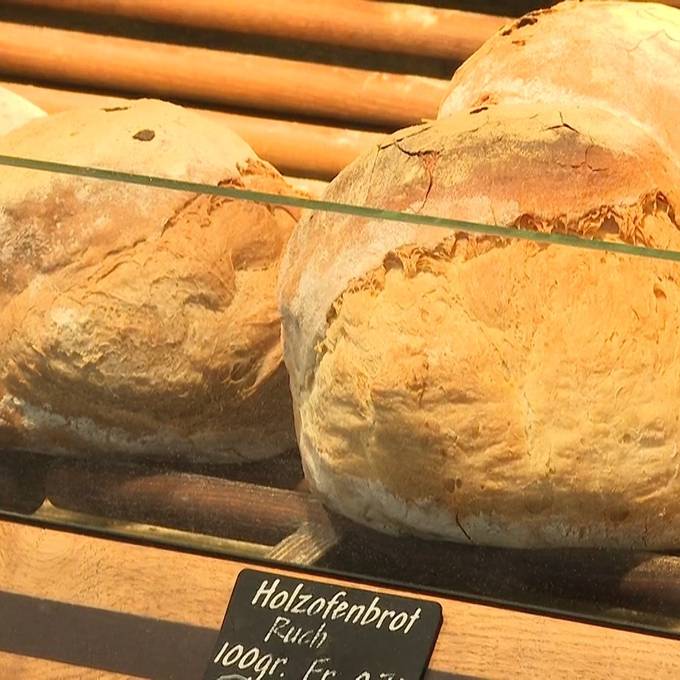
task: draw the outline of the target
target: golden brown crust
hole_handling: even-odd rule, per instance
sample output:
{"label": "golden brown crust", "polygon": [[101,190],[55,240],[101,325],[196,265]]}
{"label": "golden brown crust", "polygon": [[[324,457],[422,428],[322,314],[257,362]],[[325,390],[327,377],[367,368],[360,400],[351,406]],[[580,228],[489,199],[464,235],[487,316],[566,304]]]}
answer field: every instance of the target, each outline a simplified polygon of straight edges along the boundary
{"label": "golden brown crust", "polygon": [[[0,189],[0,259],[3,264],[0,295],[6,302],[0,314],[0,441],[3,445],[50,452],[168,454],[225,460],[255,459],[278,453],[292,446],[292,418],[280,346],[280,322],[274,293],[279,259],[296,217],[286,210],[245,201],[22,170],[7,171]],[[277,193],[292,192],[277,172],[257,158],[247,145],[223,127],[162,102],[140,102],[120,110],[69,112],[18,131],[0,147],[3,153],[211,183],[222,182],[249,189]]]}
{"label": "golden brown crust", "polygon": [[680,10],[657,3],[602,0],[597,2],[562,2],[550,8],[532,12],[500,30],[457,70],[440,108],[439,117],[443,118],[474,108],[492,107],[502,103],[510,105],[536,103],[558,106],[599,107],[638,121],[662,145],[669,145],[680,160],[680,127],[677,123],[680,99],[677,75],[680,71]]}
{"label": "golden brown crust", "polygon": [[[316,212],[305,217],[295,229],[282,264],[279,289],[284,331],[284,354],[290,373],[300,448],[310,481],[333,507],[355,519],[389,531],[405,531],[455,540],[518,546],[585,545],[668,547],[680,545],[675,515],[680,512],[677,449],[680,433],[674,403],[680,388],[680,371],[674,359],[680,349],[673,329],[680,323],[680,280],[676,264],[560,246],[480,236]],[[674,164],[640,127],[600,110],[499,107],[489,111],[462,115],[401,133],[363,157],[331,184],[325,199],[346,202],[361,201],[375,207],[680,250],[678,178]]]}

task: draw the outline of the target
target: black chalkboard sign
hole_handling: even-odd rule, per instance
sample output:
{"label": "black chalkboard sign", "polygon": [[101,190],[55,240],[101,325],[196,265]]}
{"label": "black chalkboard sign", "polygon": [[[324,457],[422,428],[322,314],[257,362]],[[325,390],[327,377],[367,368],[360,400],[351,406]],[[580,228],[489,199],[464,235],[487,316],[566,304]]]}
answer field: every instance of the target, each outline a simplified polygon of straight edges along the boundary
{"label": "black chalkboard sign", "polygon": [[437,603],[294,578],[253,570],[243,570],[238,577],[204,680],[418,680],[423,676],[442,622],[441,606]]}

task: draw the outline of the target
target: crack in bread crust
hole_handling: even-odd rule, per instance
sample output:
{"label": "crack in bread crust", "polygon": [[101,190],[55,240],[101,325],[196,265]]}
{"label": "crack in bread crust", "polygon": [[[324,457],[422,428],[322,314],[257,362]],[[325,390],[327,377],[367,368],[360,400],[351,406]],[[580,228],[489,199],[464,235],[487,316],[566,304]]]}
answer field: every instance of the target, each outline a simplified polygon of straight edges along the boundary
{"label": "crack in bread crust", "polygon": [[[380,291],[384,285],[386,271],[400,267],[409,278],[423,271],[437,273],[436,262],[466,261],[483,255],[495,248],[506,247],[513,242],[512,229],[579,236],[596,240],[605,240],[645,247],[657,247],[650,235],[645,233],[644,222],[646,217],[667,218],[668,223],[680,231],[673,207],[661,190],[654,190],[641,197],[636,203],[616,206],[599,206],[576,218],[572,218],[567,221],[562,217],[549,217],[524,213],[515,219],[508,228],[508,238],[483,235],[477,235],[462,231],[455,231],[433,249],[415,245],[406,245],[387,253],[381,266],[349,282],[345,291],[334,300],[326,315],[326,329],[330,328],[341,310],[343,299],[347,293],[363,290]],[[323,357],[325,337],[317,343],[319,357]],[[536,242],[536,252],[552,246]]]}

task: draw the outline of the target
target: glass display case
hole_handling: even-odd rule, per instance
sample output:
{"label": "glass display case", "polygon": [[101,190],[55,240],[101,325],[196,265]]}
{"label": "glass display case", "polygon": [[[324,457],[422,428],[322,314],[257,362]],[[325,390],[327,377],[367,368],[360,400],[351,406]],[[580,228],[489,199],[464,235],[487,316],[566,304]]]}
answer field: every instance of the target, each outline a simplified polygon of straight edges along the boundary
{"label": "glass display case", "polygon": [[[521,541],[523,537],[507,540],[500,535],[485,539],[501,545],[481,545],[461,526],[465,538],[450,542],[394,534],[394,527],[385,535],[327,510],[306,483],[298,451],[284,427],[273,439],[266,431],[268,422],[247,426],[248,447],[259,454],[258,447],[265,448],[266,459],[247,462],[233,456],[231,450],[220,450],[219,438],[202,446],[191,441],[195,433],[201,436],[200,421],[209,416],[209,403],[198,409],[181,395],[177,399],[185,413],[159,412],[155,402],[174,397],[168,384],[168,393],[148,394],[140,384],[140,395],[125,396],[125,391],[133,388],[123,380],[114,387],[122,392],[110,395],[109,403],[97,390],[101,389],[98,363],[105,373],[107,355],[112,358],[122,351],[113,341],[125,339],[117,334],[106,340],[106,351],[96,345],[87,350],[97,354],[95,362],[85,361],[78,373],[70,374],[68,347],[59,347],[62,341],[93,343],[98,339],[89,326],[81,326],[82,337],[72,338],[69,325],[77,322],[76,310],[86,310],[87,320],[95,312],[78,299],[77,289],[69,279],[68,296],[39,310],[34,322],[41,326],[27,344],[31,351],[22,357],[22,348],[16,344],[17,326],[5,327],[6,362],[3,401],[3,515],[80,528],[222,554],[320,569],[388,582],[398,582],[414,588],[434,589],[456,595],[504,602],[525,607],[539,608],[670,632],[677,631],[677,604],[675,600],[675,558],[672,551],[643,550],[642,537],[632,536],[628,539],[637,549],[560,546],[551,548],[549,535],[542,538],[545,545],[527,549],[505,546],[510,540]],[[494,263],[493,282],[483,270],[474,274],[467,285],[488,287],[487,292],[478,294],[478,303],[489,309],[504,307],[497,317],[518,315],[518,303],[528,304],[529,295],[542,294],[533,304],[552,313],[569,314],[568,322],[558,332],[573,336],[553,348],[562,355],[556,365],[551,361],[550,348],[534,368],[537,386],[554,391],[560,380],[569,381],[571,392],[566,395],[560,409],[571,408],[569,421],[575,429],[583,426],[581,418],[588,418],[588,428],[616,427],[605,422],[594,421],[592,414],[616,398],[626,409],[626,399],[634,399],[635,395],[624,395],[616,383],[603,387],[612,372],[624,369],[625,365],[607,367],[601,375],[594,364],[588,385],[570,382],[577,378],[571,373],[575,357],[567,355],[570,349],[577,355],[589,342],[597,345],[590,357],[593,362],[614,341],[610,336],[624,332],[611,320],[612,306],[629,305],[629,313],[640,325],[639,334],[651,316],[673,314],[662,307],[672,294],[674,272],[679,252],[605,239],[601,233],[587,240],[570,234],[537,232],[524,228],[461,222],[448,215],[393,211],[378,203],[354,205],[307,198],[291,188],[290,193],[277,195],[230,186],[198,184],[158,176],[140,175],[101,168],[67,166],[44,160],[1,155],[4,177],[18,177],[17,182],[38,186],[69,186],[89,197],[81,209],[88,210],[88,201],[106,194],[155,206],[163,205],[172,191],[191,214],[196,214],[201,203],[225,207],[238,217],[241,213],[268,216],[279,212],[294,213],[301,208],[314,212],[309,224],[319,215],[345,223],[349,220],[367,233],[378,228],[393,232],[441,229],[442,240],[451,239],[451,243],[474,243],[485,252],[481,257],[494,257],[494,251],[516,251],[518,261],[528,250],[536,260],[543,255],[556,265],[562,260],[576,269],[567,276],[549,267],[523,271],[525,291],[512,292],[506,280],[516,285],[520,273],[512,270],[512,256],[501,270],[502,261]],[[444,467],[432,459],[425,433],[403,431],[391,450],[396,468],[402,468],[415,485],[424,483],[413,476],[433,477],[432,483],[454,498],[459,489],[464,488],[467,475],[475,474],[474,465],[455,458],[463,453],[454,446],[449,450],[437,450],[437,456],[453,456]],[[156,360],[169,381],[175,366],[196,350],[162,337],[188,321],[169,309],[163,311],[174,291],[160,288],[160,297],[153,296],[141,305],[144,315],[150,315],[163,345],[154,359],[129,357],[129,368],[124,365],[115,370],[129,370],[142,361],[149,361],[150,371]],[[118,246],[112,250],[111,261],[91,264],[110,279],[116,268],[121,276],[115,290],[124,291],[135,285],[144,291],[146,275],[155,281],[157,273],[150,262],[142,267],[136,261],[129,272],[130,261],[120,257],[124,249]],[[602,461],[595,453],[603,445],[591,437],[579,442],[573,453],[582,464],[570,483],[574,493],[591,478],[600,478]],[[520,488],[508,491],[507,503],[515,496],[526,505],[519,515],[526,512],[527,522],[540,510],[542,495],[534,496],[532,487],[541,483],[545,475],[536,473],[534,484],[520,476],[515,482]],[[475,366],[478,340],[472,337],[467,348],[464,340],[446,334],[440,341],[451,350],[450,362],[465,361],[479,377],[484,367]],[[10,316],[22,295],[34,301],[44,294],[41,287],[58,285],[50,280],[51,264],[33,285],[37,288],[15,293],[5,307],[5,318],[19,318]],[[619,289],[621,272],[651,281],[646,301],[641,295],[638,309],[634,302],[640,291]],[[150,422],[143,424],[149,433],[138,438],[142,445],[123,437],[135,410],[143,416],[147,408]],[[592,289],[582,288],[577,298],[566,288],[579,268],[588,268],[593,275]],[[89,290],[94,303],[121,304],[119,311],[108,310],[114,320],[123,318],[130,302],[107,300],[113,292]],[[163,236],[167,229],[181,228],[181,221],[175,217],[177,227],[164,225],[153,235],[151,259],[164,257]],[[110,425],[112,434],[95,431],[106,426],[91,421],[102,418],[99,401],[107,412],[119,408],[120,423]],[[195,320],[191,341],[198,347],[209,341],[212,328],[204,321]],[[633,428],[654,427],[658,413],[642,413],[647,401],[630,405],[640,420]],[[659,375],[660,386],[630,384],[628,389],[643,388],[662,402],[673,395],[657,394],[672,374],[662,371]],[[599,327],[593,338],[591,328],[579,324],[585,318],[605,318],[611,324],[606,333]],[[40,396],[40,389],[51,390],[53,385],[62,408],[61,412]],[[456,408],[455,387],[434,382],[426,388],[437,391],[454,390],[449,396],[451,409]],[[485,405],[479,404],[480,415],[472,414],[470,422],[482,437]],[[404,417],[413,417],[412,409],[421,409],[425,418],[427,400],[421,396],[409,405]],[[418,380],[409,359],[404,359],[404,389],[408,388],[408,380]],[[615,433],[632,457],[637,454],[628,437],[635,436],[624,431]],[[229,222],[221,218],[202,228],[228,233]],[[256,395],[253,409],[268,408],[267,420],[273,418],[272,407],[279,408],[281,404],[267,404]],[[133,327],[133,319],[121,322],[120,334],[149,331]],[[613,500],[605,500],[606,512],[626,514],[626,506],[617,507]],[[387,328],[382,349],[387,357],[395,351]],[[207,367],[205,377],[199,377],[195,388],[199,393],[210,386]],[[600,385],[609,392],[605,401],[588,396],[589,390],[598,391]],[[508,401],[506,427],[511,431],[516,408]],[[592,526],[602,523],[601,508],[593,504]],[[346,489],[346,498],[359,500],[362,489]],[[162,441],[169,433],[186,439],[176,444]],[[26,450],[13,450],[12,437],[25,442]],[[636,343],[636,335],[632,331],[621,339],[622,344]],[[197,422],[196,429],[183,430],[184,417]],[[667,216],[668,205],[659,196],[657,209]],[[388,427],[385,423],[368,419],[365,427]],[[673,485],[674,464],[669,463],[665,472]],[[143,443],[146,437],[159,436],[159,442],[151,445]],[[238,384],[240,363],[230,369]],[[418,315],[427,315],[428,305],[418,305]],[[641,359],[655,363],[661,359],[645,354]],[[23,392],[34,381],[44,386]],[[91,390],[93,394],[83,404],[82,395]],[[218,336],[219,342],[229,345],[229,337]],[[389,266],[405,267],[405,258]],[[330,420],[325,427],[338,428],[340,424]],[[228,424],[220,437],[229,440]],[[29,317],[24,317],[23,328],[30,329]],[[627,356],[625,348],[619,348],[621,361]],[[606,267],[611,267],[611,281],[606,280]],[[483,480],[475,494],[484,495]],[[376,373],[374,390],[379,390],[379,377]],[[403,531],[420,533],[404,524]],[[29,402],[28,394],[37,395],[36,402]],[[512,463],[513,454],[508,452],[507,466]],[[23,426],[16,427],[15,418],[22,419]],[[432,333],[445,320],[440,319],[432,329]],[[231,398],[228,392],[214,399]],[[195,276],[202,273],[199,260]],[[61,439],[71,440],[72,444],[62,445]],[[451,477],[442,478],[450,466]],[[619,475],[612,477],[612,485],[619,481]],[[598,267],[604,270],[602,278],[597,275]],[[73,209],[65,201],[63,211]],[[558,491],[546,487],[546,495]],[[435,300],[433,314],[441,302]],[[669,334],[662,342],[673,342]],[[587,512],[582,525],[588,527]],[[462,359],[455,357],[454,350],[462,354]],[[235,423],[232,427],[238,431],[241,424]],[[72,190],[57,189],[67,195]],[[206,323],[204,331],[200,331],[200,323]],[[44,256],[51,257],[51,251],[45,251]],[[181,450],[185,443],[191,450]],[[73,405],[67,402],[72,393]],[[293,410],[286,400],[285,408]],[[113,383],[105,389],[113,391]],[[441,507],[449,507],[446,499]],[[551,521],[549,511],[545,523]],[[151,344],[151,335],[144,339]],[[8,205],[7,214],[14,212]]]}
{"label": "glass display case", "polygon": [[[48,2],[17,2],[4,9],[0,49],[8,58],[4,86],[47,110],[0,138],[0,518],[287,567],[675,637],[680,636],[679,390],[677,322],[680,315],[680,152],[674,130],[578,103],[493,102],[434,119],[459,57],[426,49],[403,59],[376,48],[369,73],[357,77],[368,47],[357,43],[342,66],[329,67],[345,48],[305,37],[298,54],[280,31],[262,44],[275,56],[243,55],[225,54],[219,31],[197,27],[181,48],[170,44],[183,32],[168,17],[103,17],[113,36],[78,37],[98,20],[82,2],[61,13]],[[19,45],[43,39],[49,30],[67,51],[58,61],[48,47],[33,63]],[[306,68],[310,86],[302,105],[300,95],[297,68]],[[252,50],[255,38],[233,30],[233,43]],[[488,32],[501,18],[488,15],[473,26]],[[140,95],[182,102],[186,107],[134,99]],[[231,60],[233,79],[212,77]]]}

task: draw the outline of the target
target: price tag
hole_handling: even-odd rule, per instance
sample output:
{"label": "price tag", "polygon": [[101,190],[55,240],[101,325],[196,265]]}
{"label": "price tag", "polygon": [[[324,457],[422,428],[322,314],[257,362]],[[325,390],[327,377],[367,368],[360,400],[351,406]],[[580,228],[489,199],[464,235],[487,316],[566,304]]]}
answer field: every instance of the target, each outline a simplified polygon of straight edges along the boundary
{"label": "price tag", "polygon": [[419,680],[423,676],[442,622],[441,608],[438,603],[288,577],[255,570],[243,570],[238,577],[204,680]]}

